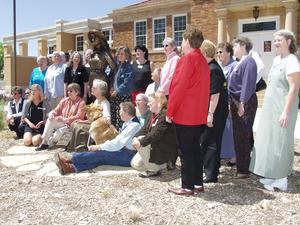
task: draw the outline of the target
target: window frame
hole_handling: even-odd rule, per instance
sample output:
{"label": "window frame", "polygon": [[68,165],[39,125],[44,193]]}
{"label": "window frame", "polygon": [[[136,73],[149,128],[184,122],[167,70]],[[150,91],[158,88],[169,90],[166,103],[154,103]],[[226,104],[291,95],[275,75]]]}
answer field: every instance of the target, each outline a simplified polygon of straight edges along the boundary
{"label": "window frame", "polygon": [[[162,17],[158,17],[152,18],[152,45],[153,50],[162,50],[163,48],[163,46],[161,47],[156,48],[155,45],[155,35],[154,30],[155,32],[154,26],[155,20],[164,19],[165,21],[165,30],[164,35],[166,39],[167,35],[167,20],[166,16],[160,16]],[[159,33],[157,34],[161,34],[163,33]]]}
{"label": "window frame", "polygon": [[109,39],[107,40],[107,44],[108,43],[110,47],[112,47],[113,41],[113,35],[112,37],[113,33],[111,32],[113,32],[112,28],[105,28],[107,29],[103,29],[102,32],[107,31],[109,32]]}
{"label": "window frame", "polygon": [[[79,34],[75,35],[75,51],[82,53],[83,53],[84,49],[84,35],[82,34]],[[82,42],[82,50],[78,50],[78,45],[77,38],[80,38],[78,37],[82,37],[83,41]]]}
{"label": "window frame", "polygon": [[143,20],[138,20],[134,21],[134,46],[137,46],[136,37],[137,39],[136,32],[136,24],[140,22],[145,22],[146,24],[146,35],[145,33],[146,40],[145,47],[147,48],[148,35],[147,34],[147,19],[141,19]]}
{"label": "window frame", "polygon": [[[188,17],[187,13],[182,13],[184,14],[178,14],[172,15],[172,34],[173,38],[175,41],[176,43],[175,37],[175,17],[181,17],[185,16],[186,18],[186,29],[183,31],[176,31],[176,32],[180,32],[184,33],[188,28]],[[176,46],[178,47],[182,46],[180,45]],[[181,42],[182,44],[182,41]]]}

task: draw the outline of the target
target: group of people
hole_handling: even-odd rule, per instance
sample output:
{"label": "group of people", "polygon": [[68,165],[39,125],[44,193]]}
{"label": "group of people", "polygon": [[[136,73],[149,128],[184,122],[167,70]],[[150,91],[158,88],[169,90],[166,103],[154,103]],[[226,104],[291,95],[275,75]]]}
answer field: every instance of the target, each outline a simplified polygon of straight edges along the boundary
{"label": "group of people", "polygon": [[[8,104],[10,109],[7,119],[10,129],[16,131],[18,137],[23,137],[25,146],[35,145],[37,151],[49,149],[57,143],[67,129],[72,131],[72,138],[66,149],[74,152],[70,158],[62,154],[56,154],[56,163],[62,174],[85,171],[101,165],[131,166],[139,172],[141,177],[159,176],[164,168],[174,169],[179,154],[181,165],[181,187],[168,188],[170,192],[180,195],[192,195],[204,191],[203,183],[218,182],[218,178],[221,158],[236,159],[228,163],[236,164],[237,170],[234,178],[241,179],[248,178],[251,172],[262,177],[260,181],[266,189],[271,190],[275,188],[286,191],[288,186],[287,177],[291,173],[293,161],[293,137],[298,111],[298,93],[300,85],[300,63],[295,54],[297,50],[294,33],[286,30],[280,30],[274,34],[274,43],[277,53],[268,77],[268,83],[259,126],[254,143],[252,129],[257,108],[256,84],[261,78],[262,61],[255,54],[251,40],[246,37],[236,37],[232,43],[220,43],[216,46],[213,42],[204,39],[201,31],[191,27],[184,33],[181,47],[182,55],[180,57],[175,40],[167,36],[163,42],[166,60],[162,68],[156,67],[150,60],[146,46],[135,46],[136,59],[132,62],[130,49],[123,45],[117,52],[116,69],[103,80],[95,79],[91,81],[89,75],[89,66],[92,50],[86,50],[83,61],[80,52],[72,52],[69,63],[63,62],[60,52],[54,52],[52,58],[53,64],[48,67],[46,57],[37,57],[38,67],[33,70],[30,80],[30,99],[24,102],[21,89],[15,88],[12,92],[14,100]],[[100,144],[88,144],[90,123],[85,118],[85,107],[93,95],[94,104],[102,108],[102,115],[107,123],[119,130],[117,137]]]}

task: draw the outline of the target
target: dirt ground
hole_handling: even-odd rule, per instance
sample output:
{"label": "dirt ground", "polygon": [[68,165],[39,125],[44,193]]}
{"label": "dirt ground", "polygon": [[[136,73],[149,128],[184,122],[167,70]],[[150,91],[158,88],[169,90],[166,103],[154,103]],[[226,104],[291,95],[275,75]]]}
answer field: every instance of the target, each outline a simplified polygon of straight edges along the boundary
{"label": "dirt ground", "polygon": [[[38,176],[32,172],[18,172],[13,168],[7,168],[0,164],[0,224],[78,224],[82,225],[89,224],[158,224],[162,225],[185,224],[189,225],[198,224],[230,224],[234,225],[241,224],[300,224],[300,141],[298,140],[295,146],[295,157],[293,174],[289,178],[289,189],[287,193],[266,191],[258,181],[258,177],[251,175],[251,179],[239,180],[233,180],[234,170],[228,167],[222,166],[219,183],[205,185],[205,192],[193,197],[187,197],[177,196],[167,192],[168,187],[180,185],[180,171],[178,167],[175,171],[163,171],[161,178],[143,179],[134,174],[118,175],[102,177],[94,174],[88,177],[75,178],[63,177]],[[12,132],[7,131],[0,132],[0,156],[6,155],[5,150],[21,141],[14,140]]]}

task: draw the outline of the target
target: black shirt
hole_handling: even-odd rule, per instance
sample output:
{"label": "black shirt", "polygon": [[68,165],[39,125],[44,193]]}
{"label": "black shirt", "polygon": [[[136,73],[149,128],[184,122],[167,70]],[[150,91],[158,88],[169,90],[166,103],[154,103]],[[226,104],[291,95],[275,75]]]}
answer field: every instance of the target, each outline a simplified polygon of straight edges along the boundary
{"label": "black shirt", "polygon": [[145,92],[147,87],[151,82],[152,84],[151,76],[151,72],[150,61],[148,60],[143,64],[137,64],[136,60],[132,65],[134,77],[133,90],[131,91],[138,92]]}
{"label": "black shirt", "polygon": [[87,83],[89,80],[89,75],[85,67],[83,66],[77,68],[76,71],[73,71],[73,68],[70,66],[66,68],[64,78],[64,84],[65,82],[68,86],[71,83],[76,83],[80,85],[81,91],[81,97],[83,97],[84,91],[84,83]]}

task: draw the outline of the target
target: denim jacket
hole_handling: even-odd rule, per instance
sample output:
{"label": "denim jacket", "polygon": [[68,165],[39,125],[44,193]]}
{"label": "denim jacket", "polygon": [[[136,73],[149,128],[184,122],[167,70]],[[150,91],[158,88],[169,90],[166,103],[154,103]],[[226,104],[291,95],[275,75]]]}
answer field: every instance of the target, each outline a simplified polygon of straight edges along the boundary
{"label": "denim jacket", "polygon": [[[114,79],[117,79],[117,90],[116,90],[118,94],[122,95],[126,94],[130,94],[130,93],[132,89],[134,77],[133,76],[132,66],[131,66],[130,62],[126,62],[118,65],[118,68],[116,73],[114,77]],[[113,82],[114,84],[114,81]]]}

